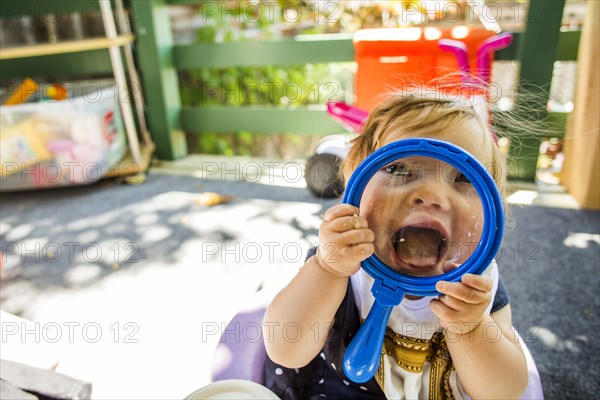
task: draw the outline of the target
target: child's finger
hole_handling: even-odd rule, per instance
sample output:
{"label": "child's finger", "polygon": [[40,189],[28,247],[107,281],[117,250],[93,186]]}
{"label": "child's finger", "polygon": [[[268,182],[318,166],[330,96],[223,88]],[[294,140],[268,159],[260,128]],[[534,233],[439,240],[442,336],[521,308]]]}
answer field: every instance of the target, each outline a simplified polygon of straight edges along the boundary
{"label": "child's finger", "polygon": [[360,262],[363,261],[374,253],[374,245],[371,243],[363,243],[355,245],[348,247],[348,251],[354,258]]}
{"label": "child's finger", "polygon": [[368,244],[372,246],[372,242],[374,241],[374,233],[368,229],[363,229],[359,230],[353,230],[345,232],[336,236],[335,240],[330,242],[324,242],[321,247],[326,250],[330,256],[335,255],[339,257],[343,257],[347,254],[349,249],[362,244]]}
{"label": "child's finger", "polygon": [[449,308],[455,311],[459,311],[464,307],[465,303],[465,302],[454,297],[447,295],[441,295],[437,300],[442,303]]}
{"label": "child's finger", "polygon": [[353,205],[347,204],[339,204],[330,208],[325,212],[324,216],[324,220],[328,222],[332,221],[337,218],[345,216],[351,216],[359,213],[359,209]]}
{"label": "child's finger", "polygon": [[493,286],[493,282],[492,278],[486,275],[464,274],[461,279],[461,282],[465,285],[484,292],[488,292],[492,290]]}
{"label": "child's finger", "polygon": [[479,304],[487,301],[489,297],[489,292],[485,292],[465,285],[460,282],[451,282],[441,281],[436,284],[436,288],[439,292],[463,301],[469,304]]}
{"label": "child's finger", "polygon": [[433,313],[441,320],[446,321],[456,321],[461,317],[461,313],[448,306],[441,301],[437,299],[433,299],[430,303],[430,308]]}
{"label": "child's finger", "polygon": [[329,222],[331,229],[336,232],[344,232],[352,230],[359,230],[364,228],[368,228],[368,224],[367,220],[363,217],[355,214],[351,214],[353,215],[339,217]]}
{"label": "child's finger", "polygon": [[375,240],[375,235],[373,231],[369,229],[354,229],[342,233],[338,236],[340,237],[339,243],[342,245],[350,246],[363,243],[371,243]]}

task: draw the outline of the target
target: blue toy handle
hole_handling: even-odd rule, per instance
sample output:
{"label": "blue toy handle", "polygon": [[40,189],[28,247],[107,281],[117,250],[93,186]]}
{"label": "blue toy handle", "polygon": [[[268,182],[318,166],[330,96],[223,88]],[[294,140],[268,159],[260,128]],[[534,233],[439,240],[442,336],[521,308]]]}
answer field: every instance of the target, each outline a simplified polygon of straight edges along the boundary
{"label": "blue toy handle", "polygon": [[388,266],[374,254],[362,262],[361,266],[374,280],[371,291],[375,300],[366,320],[350,343],[343,358],[343,369],[347,377],[357,383],[367,382],[374,376],[379,365],[386,327],[393,307],[399,305],[405,293],[417,296],[435,296],[439,294],[434,286],[441,279],[457,282],[464,273],[481,274],[490,263],[500,246],[504,225],[504,215],[501,197],[494,180],[489,174],[484,166],[466,151],[448,142],[424,138],[409,138],[390,143],[375,151],[359,164],[346,185],[343,202],[359,207],[363,192],[370,180],[382,167],[402,157],[419,156],[432,157],[452,165],[464,173],[467,179],[472,182],[482,202],[484,218],[484,225],[481,240],[471,256],[458,268],[439,276],[419,277],[409,276],[394,270]]}
{"label": "blue toy handle", "polygon": [[343,369],[346,376],[356,383],[363,383],[369,381],[374,375],[379,365],[385,332],[387,325],[393,306],[387,306],[381,305],[376,299],[365,321],[351,342],[345,353],[343,360]]}

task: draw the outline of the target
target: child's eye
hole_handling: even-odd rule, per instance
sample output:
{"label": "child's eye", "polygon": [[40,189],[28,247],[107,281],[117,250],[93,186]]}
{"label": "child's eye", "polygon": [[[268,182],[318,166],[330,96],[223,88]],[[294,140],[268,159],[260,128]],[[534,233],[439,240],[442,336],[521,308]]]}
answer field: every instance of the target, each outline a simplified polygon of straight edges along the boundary
{"label": "child's eye", "polygon": [[467,177],[462,173],[460,173],[455,177],[454,182],[455,183],[466,183],[470,184],[471,183]]}
{"label": "child's eye", "polygon": [[412,176],[411,172],[408,167],[404,164],[398,163],[396,164],[389,165],[385,167],[384,166],[384,171],[396,177],[408,177]]}

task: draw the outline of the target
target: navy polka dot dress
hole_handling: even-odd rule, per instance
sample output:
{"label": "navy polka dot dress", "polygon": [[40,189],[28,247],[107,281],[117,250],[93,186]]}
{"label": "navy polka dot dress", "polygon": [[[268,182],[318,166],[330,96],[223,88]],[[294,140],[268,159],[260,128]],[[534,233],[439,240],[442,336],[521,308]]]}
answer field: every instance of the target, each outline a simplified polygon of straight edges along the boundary
{"label": "navy polka dot dress", "polygon": [[[345,297],[335,315],[332,327],[329,331],[329,336],[323,349],[311,362],[304,367],[291,369],[280,366],[268,358],[265,364],[265,385],[283,400],[320,399],[387,399],[375,378],[365,383],[359,384],[352,382],[344,373],[342,369],[342,360],[347,347],[353,336],[360,328],[360,317],[355,301],[351,280],[349,281]],[[492,311],[501,309],[511,301],[502,280],[499,276],[499,286],[493,304]],[[316,247],[308,251],[307,259],[316,253]]]}
{"label": "navy polka dot dress", "polygon": [[329,332],[329,337],[322,351],[305,367],[292,369],[283,367],[267,359],[265,366],[265,385],[283,400],[318,399],[385,399],[385,396],[375,379],[359,384],[353,382],[344,375],[342,368],[342,361],[345,351],[351,340],[353,333],[358,331],[360,324],[359,314],[354,301],[353,291],[349,282],[345,297],[335,316],[332,328]]}

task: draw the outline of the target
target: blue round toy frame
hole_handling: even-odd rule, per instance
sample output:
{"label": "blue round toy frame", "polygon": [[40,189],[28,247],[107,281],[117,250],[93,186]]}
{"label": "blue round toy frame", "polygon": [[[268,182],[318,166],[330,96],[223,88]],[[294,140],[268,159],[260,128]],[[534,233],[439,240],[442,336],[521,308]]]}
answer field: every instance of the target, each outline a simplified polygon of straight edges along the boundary
{"label": "blue round toy frame", "polygon": [[401,157],[423,156],[435,158],[458,168],[473,185],[481,199],[484,217],[484,225],[481,238],[471,257],[453,271],[435,277],[416,277],[403,274],[386,265],[374,254],[362,262],[361,266],[374,280],[372,291],[375,301],[365,322],[354,337],[344,356],[343,367],[345,373],[353,382],[364,383],[372,378],[379,363],[385,330],[392,308],[400,303],[405,294],[417,296],[433,296],[441,294],[435,289],[436,283],[441,280],[457,282],[466,273],[481,274],[492,261],[501,243],[504,226],[504,212],[502,199],[493,179],[482,165],[470,154],[461,148],[445,141],[425,138],[412,138],[393,142],[375,151],[361,163],[351,176],[344,192],[343,202],[359,207],[363,192],[372,177],[382,168]]}

